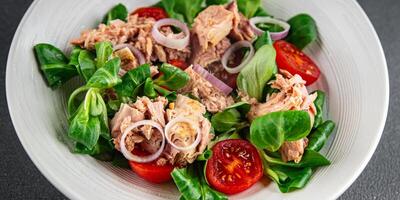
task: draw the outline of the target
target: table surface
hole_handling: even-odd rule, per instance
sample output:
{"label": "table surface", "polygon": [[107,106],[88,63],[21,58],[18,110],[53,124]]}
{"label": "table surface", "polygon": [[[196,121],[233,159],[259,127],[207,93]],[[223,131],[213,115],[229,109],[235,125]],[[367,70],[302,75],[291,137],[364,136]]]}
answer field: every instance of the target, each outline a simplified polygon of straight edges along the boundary
{"label": "table surface", "polygon": [[[400,69],[399,65],[400,61],[400,41],[398,33],[400,32],[399,20],[400,16],[400,0],[359,0],[359,2],[364,9],[374,25],[380,38],[387,58],[390,81],[390,106],[387,120],[383,135],[378,147],[369,163],[363,172],[353,184],[339,199],[400,199],[400,175],[399,171],[400,163],[400,122],[399,118],[400,114],[400,78]],[[0,166],[0,199],[68,199],[51,185],[33,164],[22,147],[18,139],[10,119],[6,100],[5,89],[5,74],[8,51],[15,31],[22,17],[32,0],[0,0],[0,44],[2,44],[0,51],[0,114],[0,153],[1,157]]]}

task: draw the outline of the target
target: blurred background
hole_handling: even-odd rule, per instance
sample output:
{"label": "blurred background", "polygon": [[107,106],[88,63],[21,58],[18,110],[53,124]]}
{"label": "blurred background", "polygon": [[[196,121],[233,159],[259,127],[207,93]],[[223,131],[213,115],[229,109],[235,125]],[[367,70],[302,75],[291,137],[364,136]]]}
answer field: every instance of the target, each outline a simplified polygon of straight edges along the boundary
{"label": "blurred background", "polygon": [[[400,42],[399,34],[400,30],[400,0],[358,0],[372,22],[379,36],[385,52],[387,60],[390,80],[390,106],[387,120],[383,135],[375,153],[367,166],[363,172],[353,184],[339,199],[400,199],[400,175],[399,171],[400,167],[400,81]],[[0,3],[0,68],[0,156],[0,199],[68,199],[51,185],[33,164],[22,147],[18,139],[10,119],[8,111],[5,93],[5,74],[8,52],[15,31],[21,18],[33,0],[1,0]]]}

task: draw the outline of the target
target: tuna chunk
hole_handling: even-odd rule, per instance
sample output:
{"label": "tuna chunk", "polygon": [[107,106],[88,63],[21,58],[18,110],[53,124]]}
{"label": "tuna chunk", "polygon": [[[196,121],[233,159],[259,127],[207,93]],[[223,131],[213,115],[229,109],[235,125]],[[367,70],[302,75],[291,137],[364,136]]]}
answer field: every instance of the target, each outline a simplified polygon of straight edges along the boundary
{"label": "tuna chunk", "polygon": [[[178,166],[185,166],[195,160],[205,149],[208,144],[214,136],[210,133],[211,123],[202,115],[206,113],[205,106],[198,101],[194,100],[182,95],[178,95],[175,103],[170,103],[168,109],[164,109],[168,102],[164,97],[159,97],[153,100],[146,97],[140,97],[134,104],[122,104],[120,109],[115,115],[110,124],[114,140],[115,148],[120,151],[120,142],[123,132],[132,124],[143,119],[155,121],[164,127],[166,123],[175,118],[182,117],[191,121],[195,127],[187,123],[177,123],[177,125],[172,127],[170,134],[171,141],[175,144],[182,147],[187,146],[193,143],[197,136],[196,128],[200,129],[200,135],[201,139],[199,145],[194,149],[187,151],[180,151],[167,144],[161,156],[156,161],[158,165],[164,165],[168,163]],[[161,147],[162,137],[159,131],[153,127],[145,125],[132,130],[127,136],[125,141],[127,149],[131,151],[138,147],[150,153],[154,153]]]}
{"label": "tuna chunk", "polygon": [[[139,17],[135,14],[131,14],[126,22],[119,20],[115,20],[110,23],[110,25],[100,24],[97,29],[89,30],[82,32],[79,38],[71,40],[71,44],[80,46],[87,49],[93,49],[96,42],[109,41],[114,45],[121,44],[131,44],[142,52],[146,59],[146,62],[157,61],[166,62],[171,59],[187,60],[190,56],[190,48],[188,47],[182,50],[171,49],[160,45],[156,43],[151,34],[152,27],[156,21],[152,18]],[[172,32],[169,27],[164,27],[161,31],[167,34]]]}
{"label": "tuna chunk", "polygon": [[285,141],[281,147],[280,150],[281,155],[282,159],[284,162],[293,161],[298,164],[301,160],[304,153],[304,149],[306,148],[308,144],[308,139],[306,138],[304,138],[296,141]]}
{"label": "tuna chunk", "polygon": [[114,55],[119,57],[121,60],[121,69],[128,71],[137,67],[139,64],[137,60],[131,51],[128,47],[121,49],[114,52]]}
{"label": "tuna chunk", "polygon": [[309,95],[307,90],[305,86],[305,81],[297,74],[293,76],[291,74],[288,78],[284,78],[281,74],[276,74],[276,80],[272,82],[271,87],[280,91],[267,97],[266,103],[253,103],[252,107],[248,115],[249,119],[253,119],[259,116],[267,114],[271,112],[291,110],[303,110],[310,111],[310,115],[312,122],[314,117],[312,114],[315,110],[313,103],[316,98],[316,94]]}
{"label": "tuna chunk", "polygon": [[227,10],[222,6],[213,5],[215,6],[210,6],[198,14],[194,21],[192,32],[194,33],[197,38],[202,49],[207,49],[209,45],[214,46],[217,44],[229,34],[232,28],[233,18],[233,13]]}
{"label": "tuna chunk", "polygon": [[238,11],[236,0],[235,0],[228,4],[226,8],[226,9],[232,12],[234,17],[233,20],[233,26],[231,31],[230,32],[229,37],[237,41],[245,40],[250,41],[254,39],[255,35],[252,29],[251,28],[249,21],[245,16]]}
{"label": "tuna chunk", "polygon": [[193,38],[191,44],[192,42],[192,47],[193,51],[190,59],[190,63],[194,64],[198,64],[206,68],[208,65],[217,61],[220,61],[222,57],[225,52],[230,46],[231,45],[229,39],[225,38],[220,41],[219,43],[214,46],[209,46],[208,49],[202,49],[199,42],[197,38]]}
{"label": "tuna chunk", "polygon": [[188,84],[179,92],[184,93],[190,93],[201,100],[202,104],[206,106],[207,110],[214,113],[224,110],[227,107],[233,104],[234,102],[233,98],[224,94],[216,88],[209,82],[202,77],[190,67],[185,70],[188,74],[190,76],[190,80]]}
{"label": "tuna chunk", "polygon": [[[182,95],[178,95],[175,104],[170,104],[170,108],[167,111],[167,118],[171,120],[178,117],[183,117],[190,120],[194,125],[198,127],[200,131],[200,135],[201,139],[199,145],[195,148],[191,150],[183,152],[180,152],[168,144],[163,155],[170,163],[180,166],[184,166],[192,162],[204,151],[208,144],[214,136],[211,132],[210,134],[211,124],[203,115],[206,111],[204,105],[197,101]],[[176,145],[184,147],[188,146],[194,142],[197,136],[196,130],[187,123],[178,123],[171,128],[170,137],[172,142]]]}
{"label": "tuna chunk", "polygon": [[[251,109],[248,114],[248,118],[252,120],[257,117],[273,112],[292,110],[303,110],[308,112],[310,116],[311,122],[310,126],[313,125],[316,109],[313,103],[317,96],[316,93],[309,95],[305,85],[305,81],[298,75],[292,75],[284,70],[281,73],[276,75],[276,79],[271,83],[271,87],[280,91],[267,97],[266,103],[258,103],[255,99],[243,98],[252,104]],[[284,162],[288,162],[289,161],[300,162],[305,149],[308,143],[307,137],[296,141],[285,141],[280,149],[281,156]]]}
{"label": "tuna chunk", "polygon": [[[145,119],[154,121],[158,123],[162,126],[165,126],[165,113],[164,108],[168,101],[164,97],[160,97],[152,101],[146,97],[140,97],[135,103],[130,105],[126,104],[121,104],[120,110],[117,112],[111,121],[110,124],[112,135],[114,139],[115,148],[118,150],[120,149],[119,143],[122,135],[126,128],[135,122],[140,121]],[[147,126],[143,126],[133,130],[126,138],[126,145],[128,150],[132,151],[136,144],[141,146],[145,150],[153,154],[161,145],[161,140],[160,133],[155,129],[151,127]]]}
{"label": "tuna chunk", "polygon": [[120,129],[121,124],[125,119],[125,123],[133,123],[144,119],[145,117],[143,112],[141,112],[135,108],[131,107],[127,104],[122,104],[119,110],[115,115],[111,121],[110,124],[111,129],[112,137],[117,137],[120,133],[121,132]]}

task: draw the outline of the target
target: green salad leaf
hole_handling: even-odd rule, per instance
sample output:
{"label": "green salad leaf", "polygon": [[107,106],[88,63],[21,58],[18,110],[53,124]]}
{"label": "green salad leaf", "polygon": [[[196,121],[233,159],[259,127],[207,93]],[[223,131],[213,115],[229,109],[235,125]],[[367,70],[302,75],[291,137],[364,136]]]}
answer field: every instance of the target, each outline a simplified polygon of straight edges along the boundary
{"label": "green salad leaf", "polygon": [[112,165],[115,166],[122,168],[129,169],[129,170],[131,169],[129,165],[129,161],[122,155],[123,154],[117,151],[115,151],[114,156],[112,161]]}
{"label": "green salad leaf", "polygon": [[223,133],[218,135],[207,145],[207,149],[209,150],[217,143],[224,140],[231,139],[241,139],[241,137],[237,132],[235,128],[233,128]]}
{"label": "green salad leaf", "polygon": [[307,149],[316,151],[320,151],[320,150],[324,145],[328,139],[330,135],[333,131],[335,127],[335,123],[333,121],[329,120],[326,121],[318,126],[315,130],[313,130],[308,137],[309,141],[308,144]]}
{"label": "green salad leaf", "polygon": [[184,16],[176,11],[175,10],[176,1],[174,0],[162,0],[155,6],[163,8],[167,13],[170,18],[174,18],[179,20],[183,22],[185,22],[185,20]]}
{"label": "green salad leaf", "polygon": [[185,0],[175,0],[175,8],[174,8],[177,13],[181,13],[183,16],[186,22],[190,25],[194,22],[194,20],[197,15],[203,8],[202,6],[203,0],[193,0],[189,1]]}
{"label": "green salad leaf", "polygon": [[241,116],[239,112],[235,109],[228,109],[226,110],[218,113],[213,116],[212,115],[211,121],[212,125],[216,131],[221,132],[226,131],[230,129],[234,126],[240,122],[240,118]]}
{"label": "green salad leaf", "polygon": [[203,153],[198,156],[196,160],[199,161],[205,161],[209,159],[210,157],[211,159],[212,154],[212,150],[208,149],[206,149]]}
{"label": "green salad leaf", "polygon": [[207,6],[214,5],[220,5],[225,4],[229,2],[229,0],[207,0],[205,1]]}
{"label": "green salad leaf", "polygon": [[69,64],[69,60],[68,59],[61,50],[57,48],[50,44],[41,43],[34,46],[34,50],[37,61],[40,67],[40,69],[44,76],[49,86],[54,89],[59,87],[67,81],[78,74],[77,70],[74,66]]}
{"label": "green salad leaf", "polygon": [[87,85],[89,87],[104,89],[110,88],[116,85],[121,82],[121,80],[118,75],[118,72],[120,68],[120,59],[117,57],[106,62],[104,66],[96,71],[90,79],[88,80]]}
{"label": "green salad leaf", "polygon": [[284,30],[284,28],[277,24],[269,23],[260,23],[256,25],[258,28],[264,31],[275,32],[280,32]]}
{"label": "green salad leaf", "polygon": [[265,31],[262,35],[258,37],[254,43],[254,46],[256,50],[260,49],[262,46],[267,45],[272,45],[273,43],[273,42],[270,35],[269,31]]}
{"label": "green salad leaf", "polygon": [[72,50],[70,55],[70,59],[68,64],[76,67],[77,70],[80,75],[80,70],[78,58],[80,53],[83,49],[78,46],[74,46]]}
{"label": "green salad leaf", "polygon": [[324,92],[319,90],[318,90],[313,93],[317,93],[317,97],[314,101],[314,104],[316,108],[316,112],[317,111],[315,115],[313,127],[314,128],[318,127],[323,121],[323,109],[325,101],[326,96]]}
{"label": "green salad leaf", "polygon": [[236,128],[241,127],[246,120],[245,120],[247,112],[250,110],[250,104],[243,102],[238,102],[226,108],[225,110],[218,113],[212,116],[211,120],[212,126],[217,132],[224,132],[229,130],[233,128],[234,127]]}
{"label": "green salad leaf", "polygon": [[176,91],[171,91],[161,87],[157,85],[154,85],[154,89],[161,95],[167,98],[169,102],[170,100],[171,102],[176,100],[177,96],[177,95]]}
{"label": "green salad leaf", "polygon": [[120,3],[113,7],[104,17],[102,21],[102,23],[106,24],[107,25],[113,20],[119,19],[125,21],[127,20],[128,12],[127,8],[122,4]]}
{"label": "green salad leaf", "polygon": [[139,87],[141,85],[146,81],[146,79],[151,77],[150,70],[150,65],[148,64],[144,64],[134,69],[129,71],[121,78],[122,82],[114,87],[119,97],[137,97],[133,94],[135,94],[135,89]]}
{"label": "green salad leaf", "polygon": [[243,117],[244,116],[250,111],[251,105],[249,103],[245,102],[238,102],[236,103],[231,105],[226,108],[225,110],[232,109],[237,109],[240,113]]}
{"label": "green salad leaf", "polygon": [[89,51],[87,50],[81,50],[79,51],[78,60],[78,68],[81,75],[86,81],[88,81],[96,71],[96,64],[94,60],[95,59],[95,55]]}
{"label": "green salad leaf", "polygon": [[150,98],[154,98],[158,96],[158,95],[155,89],[154,88],[154,84],[152,79],[151,78],[147,78],[144,84],[144,95]]}
{"label": "green salad leaf", "polygon": [[260,101],[262,97],[263,91],[266,84],[271,78],[277,70],[276,69],[276,65],[275,61],[276,55],[275,49],[270,45],[264,45],[258,49],[253,57],[250,61],[241,71],[237,79],[237,85],[239,89],[247,93],[251,97],[253,97]]}
{"label": "green salad leaf", "polygon": [[255,16],[270,16],[266,10],[260,5],[254,15]]}
{"label": "green salad leaf", "polygon": [[96,56],[96,63],[97,69],[103,67],[112,55],[113,49],[111,42],[99,42],[95,44]]}
{"label": "green salad leaf", "polygon": [[293,141],[298,140],[305,137],[309,134],[311,127],[310,117],[307,112],[303,111],[281,111],[279,112],[273,112],[257,118],[252,121],[250,128],[250,140],[252,144],[261,149],[267,149],[268,151],[275,152],[280,148],[284,141]]}
{"label": "green salad leaf", "polygon": [[288,24],[289,23],[291,27],[288,35],[286,39],[286,41],[287,41],[293,44],[300,49],[301,49],[305,48],[308,44],[316,40],[318,36],[317,26],[315,21],[310,15],[306,14],[300,14],[295,16],[288,20]]}
{"label": "green salad leaf", "polygon": [[203,170],[206,163],[200,161],[196,161],[196,162],[190,165],[185,168],[176,168],[172,171],[171,175],[178,189],[182,195],[180,199],[191,200],[211,200],[209,199],[218,200],[227,200],[227,196],[223,194],[212,189],[206,182]]}
{"label": "green salad leaf", "polygon": [[165,63],[159,68],[159,71],[163,74],[155,80],[154,83],[160,86],[166,87],[172,90],[178,90],[182,88],[189,82],[190,78],[188,74],[182,70],[172,65]]}
{"label": "green salad leaf", "polygon": [[83,145],[79,143],[76,143],[75,149],[72,151],[75,153],[83,154],[87,154],[92,156],[99,160],[106,161],[111,161],[113,158],[113,151],[114,147],[112,142],[100,136],[96,144],[93,148],[90,149]]}
{"label": "green salad leaf", "polygon": [[268,168],[266,168],[265,173],[267,175],[276,183],[277,183],[279,188],[281,192],[286,193],[294,190],[303,188],[307,184],[310,179],[312,175],[312,170],[310,167],[302,168],[292,168],[284,166],[276,165],[277,166],[272,166]]}
{"label": "green salad leaf", "polygon": [[161,0],[161,2],[155,5],[162,8],[163,8],[171,18],[174,18],[187,23],[190,26],[194,21],[194,19],[197,15],[203,8],[202,5],[204,0],[194,0],[190,1],[184,0]]}
{"label": "green salad leaf", "polygon": [[[68,136],[75,141],[83,145],[89,149],[92,149],[96,144],[99,138],[101,129],[101,125],[99,115],[104,111],[102,104],[104,104],[105,109],[105,104],[100,95],[99,99],[98,91],[94,89],[89,89],[86,95],[84,100],[79,107],[72,119],[69,127]],[[93,105],[91,104],[95,102],[100,102]],[[92,111],[93,107],[96,111]]]}
{"label": "green salad leaf", "polygon": [[238,8],[241,13],[246,17],[248,18],[252,18],[257,12],[261,6],[261,1],[259,0],[237,0]]}
{"label": "green salad leaf", "polygon": [[293,161],[288,162],[284,162],[281,158],[276,158],[269,156],[264,152],[261,156],[270,164],[268,165],[278,165],[296,168],[301,168],[310,167],[312,168],[321,166],[325,166],[330,164],[330,161],[328,160],[322,155],[314,150],[306,149],[304,153],[300,162],[299,163],[291,162]]}

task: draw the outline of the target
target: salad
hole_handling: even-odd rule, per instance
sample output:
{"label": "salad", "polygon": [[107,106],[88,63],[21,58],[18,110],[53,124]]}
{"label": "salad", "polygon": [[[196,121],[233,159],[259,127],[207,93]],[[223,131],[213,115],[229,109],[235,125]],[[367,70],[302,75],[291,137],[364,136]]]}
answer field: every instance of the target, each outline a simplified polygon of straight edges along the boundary
{"label": "salad", "polygon": [[317,81],[321,73],[316,63],[301,50],[317,39],[317,24],[309,14],[299,14],[286,21],[270,15],[260,4],[260,0],[163,0],[155,5],[136,9],[130,13],[124,5],[118,4],[106,14],[97,28],[83,31],[80,36],[69,41],[73,47],[68,56],[52,44],[40,43],[33,47],[41,71],[49,87],[56,89],[74,81],[82,84],[70,94],[67,105],[68,127],[68,145],[73,153],[90,155],[96,159],[109,162],[116,166],[130,169],[144,180],[155,183],[174,182],[181,194],[181,199],[227,199],[231,195],[247,190],[265,176],[274,181],[281,192],[288,192],[305,187],[316,168],[331,164],[320,152],[336,125],[333,121],[323,119],[325,93],[320,90],[309,92],[306,87]]}

